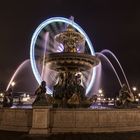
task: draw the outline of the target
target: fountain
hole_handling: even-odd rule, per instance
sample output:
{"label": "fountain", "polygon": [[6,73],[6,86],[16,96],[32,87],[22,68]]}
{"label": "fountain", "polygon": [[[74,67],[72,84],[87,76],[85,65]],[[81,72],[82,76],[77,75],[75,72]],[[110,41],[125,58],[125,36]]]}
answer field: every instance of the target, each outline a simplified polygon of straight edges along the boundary
{"label": "fountain", "polygon": [[[94,53],[93,47],[89,39],[85,33],[74,21],[63,18],[56,18],[48,19],[39,26],[33,36],[31,45],[30,56],[30,60],[32,68],[34,74],[39,85],[42,80],[46,81],[47,85],[47,93],[53,95],[56,99],[54,100],[62,100],[65,95],[72,96],[72,92],[76,91],[69,91],[69,87],[75,87],[74,83],[78,80],[79,84],[77,84],[81,87],[85,99],[87,96],[91,97],[95,94],[97,94],[100,87],[101,72],[102,62],[96,67],[93,66],[97,63],[95,59],[93,59],[96,54],[96,58],[102,58],[110,65],[116,76],[121,88],[123,84],[114,66],[106,55],[111,54],[118,64],[122,72],[130,93],[131,92],[129,84],[121,65],[115,55],[111,51],[107,50],[102,50],[104,51]],[[15,78],[14,78],[22,67],[24,67],[29,60],[24,61],[18,68],[15,73],[12,77],[7,87],[7,89],[10,87],[11,83]],[[58,91],[63,91],[62,96]],[[70,97],[67,97],[67,102]],[[61,105],[63,104],[58,101]],[[67,30],[66,28],[67,25]]]}
{"label": "fountain", "polygon": [[[64,48],[62,52],[57,53],[53,53],[46,55],[46,59],[45,61],[47,65],[49,68],[58,72],[58,79],[57,83],[53,86],[53,96],[55,100],[57,102],[56,100],[59,100],[59,102],[64,101],[58,106],[62,106],[62,103],[64,106],[69,105],[74,105],[79,106],[86,102],[87,102],[86,96],[85,95],[86,91],[84,86],[82,86],[83,84],[81,83],[82,79],[81,75],[78,73],[81,73],[90,69],[99,64],[99,59],[94,56],[87,54],[78,52],[78,48],[79,46],[84,48],[85,46],[80,45],[85,43],[82,42],[85,42],[84,36],[77,32],[69,25],[68,24],[67,30],[63,32],[56,35],[55,39],[58,43],[62,44]],[[91,103],[88,104],[91,105]]]}
{"label": "fountain", "polygon": [[[101,132],[107,132],[130,131],[140,130],[140,124],[139,109],[137,108],[132,109],[126,106],[121,108],[91,108],[89,107],[94,99],[98,100],[96,96],[92,97],[94,94],[92,91],[95,85],[95,90],[98,90],[100,84],[101,72],[103,68],[102,65],[102,58],[108,63],[114,72],[117,78],[119,84],[121,88],[119,97],[121,102],[116,102],[119,107],[121,103],[122,105],[127,99],[130,103],[134,101],[134,97],[132,93],[127,79],[121,65],[116,57],[111,51],[107,50],[102,50],[104,51],[94,53],[93,47],[88,37],[84,31],[73,21],[64,18],[56,17],[57,18],[52,18],[45,21],[37,28],[34,34],[31,42],[30,57],[31,66],[35,77],[39,84],[45,80],[47,84],[47,92],[46,96],[52,98],[53,102],[49,106],[47,103],[43,106],[34,106],[31,108],[5,108],[0,110],[1,115],[0,118],[0,129],[3,130],[21,131],[28,132],[32,134],[65,133],[66,132],[86,132],[90,133]],[[126,82],[126,87],[122,82],[119,75],[116,70],[114,66],[110,60],[107,56],[107,54],[111,54],[118,64],[122,72]],[[11,79],[9,85],[11,84],[20,69],[29,61],[27,60],[20,65]],[[102,97],[103,98],[101,90],[100,91],[100,101]],[[44,93],[42,98],[45,98]],[[41,44],[43,46],[38,46]],[[10,87],[8,85],[7,89]],[[107,99],[110,101],[110,98]]]}

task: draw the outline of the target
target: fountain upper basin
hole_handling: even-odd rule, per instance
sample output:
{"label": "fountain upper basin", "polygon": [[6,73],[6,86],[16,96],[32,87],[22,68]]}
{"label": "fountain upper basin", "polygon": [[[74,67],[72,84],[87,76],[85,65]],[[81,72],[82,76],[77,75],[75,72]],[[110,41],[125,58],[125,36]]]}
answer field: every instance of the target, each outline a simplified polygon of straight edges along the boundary
{"label": "fountain upper basin", "polygon": [[57,71],[85,71],[90,69],[99,64],[100,60],[96,57],[88,54],[68,52],[64,52],[62,53],[58,53],[48,54],[46,57],[46,61],[45,61],[47,66],[51,69]]}

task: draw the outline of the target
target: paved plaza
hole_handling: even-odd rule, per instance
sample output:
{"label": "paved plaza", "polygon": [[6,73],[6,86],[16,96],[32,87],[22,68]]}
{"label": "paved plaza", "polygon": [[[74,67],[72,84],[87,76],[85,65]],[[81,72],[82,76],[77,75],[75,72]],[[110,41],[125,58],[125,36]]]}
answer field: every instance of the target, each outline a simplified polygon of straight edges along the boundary
{"label": "paved plaza", "polygon": [[0,132],[0,140],[139,140],[140,138],[140,132],[130,132],[114,133],[92,133],[94,134],[87,133],[89,134],[85,133],[86,134],[80,133],[74,134],[70,133],[62,134],[57,134],[47,135],[49,136],[45,135],[40,135],[42,136],[36,135],[29,135],[28,133],[18,132],[1,131]]}

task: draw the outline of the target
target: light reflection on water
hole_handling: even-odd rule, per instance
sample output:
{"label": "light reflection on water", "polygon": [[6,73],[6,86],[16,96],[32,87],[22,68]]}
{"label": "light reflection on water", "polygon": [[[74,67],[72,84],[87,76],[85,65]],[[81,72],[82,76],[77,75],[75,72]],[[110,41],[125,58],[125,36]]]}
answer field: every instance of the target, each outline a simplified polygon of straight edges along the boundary
{"label": "light reflection on water", "polygon": [[[25,104],[21,105],[14,105],[10,108],[15,108],[28,109],[32,109],[32,105],[30,104]],[[114,107],[112,106],[108,106],[96,105],[92,105],[88,108],[93,109],[110,109]]]}
{"label": "light reflection on water", "polygon": [[32,105],[30,104],[26,105],[14,105],[10,108],[15,108],[28,109],[32,109]]}
{"label": "light reflection on water", "polygon": [[93,105],[89,107],[91,108],[89,109],[110,109],[114,107],[104,106]]}

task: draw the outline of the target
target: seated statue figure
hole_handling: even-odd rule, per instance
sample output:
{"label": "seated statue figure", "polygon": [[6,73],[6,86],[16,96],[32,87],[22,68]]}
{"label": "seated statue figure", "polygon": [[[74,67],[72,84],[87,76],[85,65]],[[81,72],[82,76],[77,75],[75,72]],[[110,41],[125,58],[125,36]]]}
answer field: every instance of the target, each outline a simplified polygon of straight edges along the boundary
{"label": "seated statue figure", "polygon": [[32,105],[35,106],[44,106],[48,105],[45,93],[46,93],[46,82],[44,81],[42,81],[40,86],[37,88],[35,92],[36,98]]}
{"label": "seated statue figure", "polygon": [[122,87],[119,92],[119,101],[116,102],[117,107],[118,106],[122,106],[125,107],[126,106],[127,107],[129,103],[134,101],[134,95],[131,93],[129,91],[126,85],[124,84],[123,83]]}
{"label": "seated statue figure", "polygon": [[13,94],[12,96],[13,92],[12,88],[9,88],[7,92],[5,92],[3,100],[3,107],[11,107],[13,104]]}
{"label": "seated statue figure", "polygon": [[67,103],[70,105],[74,105],[76,108],[80,103],[80,98],[78,94],[76,93],[75,93],[70,97],[72,98],[68,99]]}

